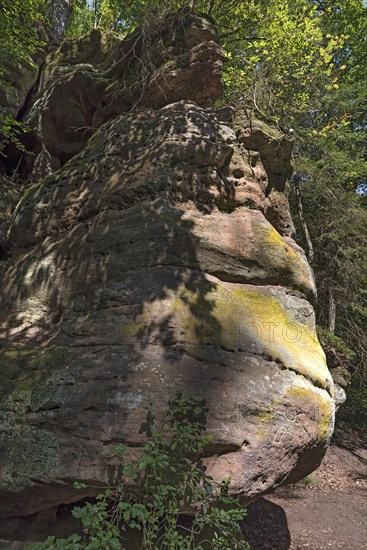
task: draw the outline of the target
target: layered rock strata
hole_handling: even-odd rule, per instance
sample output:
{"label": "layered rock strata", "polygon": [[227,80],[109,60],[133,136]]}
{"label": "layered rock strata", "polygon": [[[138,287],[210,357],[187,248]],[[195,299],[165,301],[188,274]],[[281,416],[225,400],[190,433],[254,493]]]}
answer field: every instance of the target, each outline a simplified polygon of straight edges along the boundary
{"label": "layered rock strata", "polygon": [[[138,431],[145,417],[145,401],[152,397],[159,412],[178,388],[206,399],[209,410],[207,431],[215,436],[206,453],[206,463],[216,483],[231,475],[231,490],[240,495],[244,503],[284,483],[298,481],[318,466],[332,433],[334,413],[333,383],[315,333],[313,276],[302,249],[293,241],[293,227],[285,194],[291,171],[292,139],[230,108],[214,109],[204,107],[218,95],[218,56],[213,66],[210,58],[200,62],[214,78],[200,107],[198,97],[190,98],[177,83],[181,73],[175,68],[172,90],[184,99],[170,104],[171,94],[165,94],[150,107],[118,115],[99,127],[89,141],[58,171],[32,187],[15,210],[7,236],[7,245],[12,254],[1,287],[2,329],[0,431],[1,444],[0,517],[26,516],[52,510],[55,518],[59,505],[73,502],[98,490],[74,491],[75,479],[97,487],[108,482],[110,464],[101,451],[121,441],[135,454],[145,439]],[[209,33],[205,51],[218,49]],[[62,70],[56,84],[62,89]],[[64,84],[67,90],[71,76],[66,75]]]}

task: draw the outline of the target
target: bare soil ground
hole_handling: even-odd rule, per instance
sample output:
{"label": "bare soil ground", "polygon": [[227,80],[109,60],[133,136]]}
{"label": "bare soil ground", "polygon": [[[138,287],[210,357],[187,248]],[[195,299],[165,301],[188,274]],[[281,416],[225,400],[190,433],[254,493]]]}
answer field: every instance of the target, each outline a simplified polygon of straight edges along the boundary
{"label": "bare soil ground", "polygon": [[278,489],[273,495],[259,500],[248,507],[248,512],[243,531],[253,550],[367,550],[367,441],[352,433],[346,433],[330,446],[320,467],[308,479],[308,485],[303,482]]}

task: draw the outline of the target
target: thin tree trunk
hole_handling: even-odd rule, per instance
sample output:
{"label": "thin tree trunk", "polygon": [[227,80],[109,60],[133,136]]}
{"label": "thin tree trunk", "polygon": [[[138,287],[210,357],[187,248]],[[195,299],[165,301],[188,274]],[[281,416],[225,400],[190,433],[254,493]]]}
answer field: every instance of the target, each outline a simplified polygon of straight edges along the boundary
{"label": "thin tree trunk", "polygon": [[328,292],[329,298],[328,319],[328,329],[330,332],[335,333],[336,319],[336,304],[335,302],[333,289],[330,285]]}
{"label": "thin tree trunk", "polygon": [[94,0],[94,28],[97,28],[98,26],[98,4],[97,0]]}
{"label": "thin tree trunk", "polygon": [[304,215],[301,190],[299,173],[295,172],[293,176],[293,179],[295,187],[297,199],[297,203],[298,213],[304,235],[307,244],[308,252],[307,256],[309,261],[313,262],[314,252],[313,246]]}
{"label": "thin tree trunk", "polygon": [[48,25],[49,27],[48,33],[50,37],[50,45],[54,47],[59,45],[64,37],[68,26],[71,9],[71,5],[70,0],[51,0],[50,3],[47,14]]}

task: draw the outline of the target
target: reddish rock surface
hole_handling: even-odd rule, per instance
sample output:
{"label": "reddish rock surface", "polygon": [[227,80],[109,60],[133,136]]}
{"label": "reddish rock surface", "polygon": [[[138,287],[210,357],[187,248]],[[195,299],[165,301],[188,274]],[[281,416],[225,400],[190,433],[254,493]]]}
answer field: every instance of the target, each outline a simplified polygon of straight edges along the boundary
{"label": "reddish rock surface", "polygon": [[[64,121],[52,105],[54,90],[71,100],[68,85],[74,78],[82,87],[72,86],[74,94],[94,93],[88,83],[98,72],[78,67],[64,73],[57,64],[49,71],[50,86],[40,102],[48,100],[49,113],[38,110],[41,124],[53,124],[52,135],[43,130],[44,147],[63,164],[68,155],[73,156],[60,170],[33,186],[15,210],[4,245],[12,254],[3,277],[1,292],[2,332],[0,430],[1,445],[0,514],[3,518],[33,514],[57,514],[58,507],[99,491],[95,488],[77,492],[72,486],[75,479],[99,487],[107,481],[110,464],[101,451],[123,440],[134,453],[144,440],[138,429],[144,420],[146,399],[152,398],[159,413],[177,387],[206,399],[209,409],[207,431],[215,436],[206,453],[207,467],[217,483],[231,475],[231,488],[245,503],[285,483],[302,478],[319,465],[332,434],[334,414],[333,383],[316,336],[313,306],[316,286],[303,252],[291,238],[292,228],[285,192],[291,169],[292,140],[258,121],[252,121],[230,109],[212,109],[205,107],[220,94],[220,70],[222,55],[208,26],[189,20],[188,51],[173,70],[171,61],[158,70],[143,96],[160,109],[145,108],[112,116],[112,112],[87,143],[78,137],[74,143],[67,141],[76,113]],[[155,87],[164,69],[171,83],[158,102]],[[209,85],[191,86],[191,80],[200,68]],[[115,73],[122,69],[116,60]]]}

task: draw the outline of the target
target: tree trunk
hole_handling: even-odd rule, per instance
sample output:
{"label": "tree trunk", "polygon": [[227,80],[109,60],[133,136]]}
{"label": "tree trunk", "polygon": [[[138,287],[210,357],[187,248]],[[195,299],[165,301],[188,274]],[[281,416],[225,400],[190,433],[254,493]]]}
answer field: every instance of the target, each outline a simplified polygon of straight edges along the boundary
{"label": "tree trunk", "polygon": [[329,298],[328,319],[328,330],[333,333],[335,333],[336,317],[336,305],[334,297],[333,289],[330,285],[328,292]]}
{"label": "tree trunk", "polygon": [[295,187],[297,199],[297,203],[298,213],[304,235],[308,248],[308,252],[307,256],[309,261],[312,262],[314,255],[314,251],[313,246],[308,229],[305,219],[303,209],[302,198],[299,173],[295,172],[293,176],[293,179]]}
{"label": "tree trunk", "polygon": [[70,0],[51,0],[50,5],[47,12],[48,28],[48,32],[50,39],[50,44],[51,48],[56,47],[60,44],[67,30],[71,9]]}

